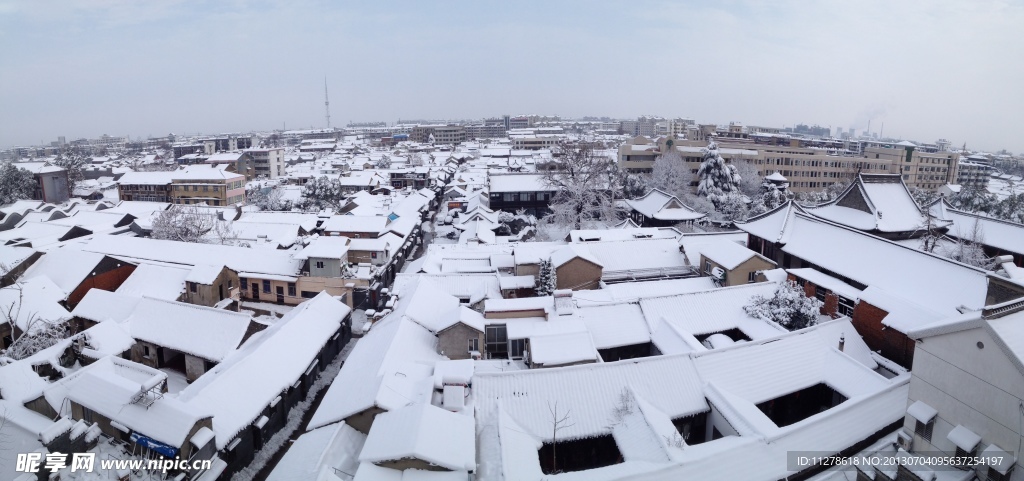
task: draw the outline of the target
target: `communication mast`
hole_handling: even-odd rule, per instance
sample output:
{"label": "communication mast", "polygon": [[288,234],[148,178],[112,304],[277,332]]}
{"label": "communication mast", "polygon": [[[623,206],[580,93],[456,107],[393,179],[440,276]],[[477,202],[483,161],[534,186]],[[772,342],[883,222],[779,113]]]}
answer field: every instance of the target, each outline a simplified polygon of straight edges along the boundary
{"label": "communication mast", "polygon": [[325,79],[325,115],[327,128],[330,129],[331,125],[330,120],[329,99],[328,94],[326,76]]}

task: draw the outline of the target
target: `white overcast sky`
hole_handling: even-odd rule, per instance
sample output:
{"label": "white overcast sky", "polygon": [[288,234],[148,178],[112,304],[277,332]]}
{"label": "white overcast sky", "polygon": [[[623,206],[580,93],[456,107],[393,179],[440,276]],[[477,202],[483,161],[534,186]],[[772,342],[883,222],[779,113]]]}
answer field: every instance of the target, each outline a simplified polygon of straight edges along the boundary
{"label": "white overcast sky", "polygon": [[522,113],[630,118],[645,114],[781,127],[804,123],[863,130],[871,118],[871,130],[891,136],[929,142],[941,137],[975,149],[1023,151],[1024,83],[1024,4],[978,1],[722,1],[708,2],[586,1],[412,2],[91,0],[53,2],[0,0],[0,147],[110,134],[138,137],[324,126],[323,87],[325,75],[330,89],[332,124],[339,127],[350,121],[477,118]]}

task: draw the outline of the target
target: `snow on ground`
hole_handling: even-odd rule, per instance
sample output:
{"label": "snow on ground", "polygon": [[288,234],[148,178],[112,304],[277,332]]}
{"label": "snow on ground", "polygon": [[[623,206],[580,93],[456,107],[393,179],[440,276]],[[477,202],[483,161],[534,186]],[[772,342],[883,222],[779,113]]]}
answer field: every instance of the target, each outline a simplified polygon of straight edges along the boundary
{"label": "snow on ground", "polygon": [[352,327],[353,333],[360,334],[365,334],[362,330],[364,325],[367,321],[365,310],[358,309],[352,311]]}
{"label": "snow on ground", "polygon": [[173,369],[166,368],[162,368],[159,370],[167,374],[167,384],[168,396],[172,397],[177,395],[177,393],[186,388],[188,385],[185,374]]}
{"label": "snow on ground", "polygon": [[286,314],[293,309],[293,306],[280,305],[271,303],[244,301],[241,303],[241,307],[245,308],[272,312],[278,315],[282,315]]}
{"label": "snow on ground", "polygon": [[275,455],[288,444],[293,433],[300,428],[305,414],[312,406],[313,402],[321,391],[328,387],[338,374],[345,360],[358,340],[352,338],[335,359],[319,376],[309,390],[306,397],[289,411],[286,425],[272,436],[263,447],[256,453],[252,462],[232,477],[232,481],[252,481]]}

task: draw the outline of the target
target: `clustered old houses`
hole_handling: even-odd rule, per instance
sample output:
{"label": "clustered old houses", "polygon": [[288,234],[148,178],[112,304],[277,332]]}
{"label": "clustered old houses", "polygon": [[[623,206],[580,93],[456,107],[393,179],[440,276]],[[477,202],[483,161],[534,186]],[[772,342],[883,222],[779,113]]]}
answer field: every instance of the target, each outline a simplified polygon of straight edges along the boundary
{"label": "clustered old houses", "polygon": [[291,409],[305,398],[321,372],[329,366],[351,338],[351,311],[343,302],[324,292],[293,309],[271,325],[245,314],[168,300],[136,297],[93,288],[71,314],[86,327],[70,338],[25,359],[0,367],[0,398],[16,431],[13,439],[36,430],[41,449],[63,453],[118,449],[119,456],[160,457],[210,461],[205,467],[179,473],[192,479],[221,479],[249,465],[268,439],[284,426]]}
{"label": "clustered old houses", "polygon": [[[683,233],[704,217],[661,190],[622,203],[630,218],[609,228],[572,230],[561,240],[534,242],[530,214],[546,213],[554,193],[539,171],[557,167],[554,139],[542,129],[510,133],[514,141],[444,147],[379,136],[384,150],[333,131],[291,131],[279,178],[258,186],[296,202],[305,183],[327,177],[347,198],[319,212],[253,212],[253,208],[203,206],[203,190],[182,189],[235,233],[213,245],[147,239],[155,216],[170,203],[121,201],[56,208],[42,204],[0,207],[0,257],[16,260],[0,293],[0,306],[16,314],[0,321],[11,342],[47,322],[70,321],[72,335],[24,359],[0,365],[0,403],[8,439],[27,451],[206,460],[210,465],[171,473],[179,479],[224,480],[258,471],[270,481],[413,479],[539,480],[549,479],[708,479],[1009,480],[1021,477],[1019,415],[1024,287],[1015,239],[1024,238],[1024,226],[975,218],[942,202],[918,207],[899,175],[858,175],[837,200],[816,206],[784,205],[723,232]],[[793,328],[747,307],[794,285],[821,305],[806,328]],[[926,236],[941,249],[971,237],[976,224],[994,232],[983,248],[999,261],[993,271],[974,267],[920,249]],[[897,460],[895,466],[866,462],[846,471],[790,463],[794,451],[843,456],[878,454]],[[922,469],[921,456],[998,456],[999,463],[943,471]],[[459,126],[433,126],[434,135],[450,140]],[[217,155],[213,163],[232,163],[245,156]],[[443,197],[449,215],[433,216]]]}
{"label": "clustered old houses", "polygon": [[[1024,295],[1011,257],[993,272],[920,250],[923,235],[933,235],[942,243],[958,237],[947,205],[917,206],[899,176],[862,175],[834,202],[810,208],[790,203],[736,225],[739,231],[691,235],[647,222],[686,208],[669,198],[639,203],[635,220],[608,229],[573,231],[561,242],[523,242],[480,234],[495,227],[493,200],[522,185],[503,178],[490,182],[491,206],[469,205],[452,224],[464,233],[455,244],[433,244],[408,272],[398,275],[383,310],[376,313],[307,428],[269,478],[284,481],[298,471],[312,477],[331,472],[353,473],[356,479],[396,478],[428,470],[477,479],[552,479],[565,476],[592,479],[804,479],[828,470],[820,465],[797,468],[787,462],[787,453],[808,448],[835,455],[890,454],[900,460],[894,467],[866,463],[849,472],[829,471],[821,479],[1009,479],[1018,472],[1015,387],[1023,332],[1013,327]],[[817,322],[797,331],[751,314],[744,308],[758,298],[771,298],[785,283],[799,286],[805,296],[821,301]],[[936,474],[913,459],[936,453],[952,456],[1000,455],[1001,463]],[[535,295],[545,263],[550,262],[555,292]],[[1013,255],[1006,245],[991,255]],[[313,456],[320,460],[315,466],[300,463]],[[1015,233],[1024,237],[1024,226],[1012,225]]]}
{"label": "clustered old houses", "polygon": [[[278,447],[269,440],[303,410],[340,365],[339,355],[352,337],[352,305],[382,308],[387,287],[410,255],[421,246],[420,224],[432,206],[433,190],[394,193],[386,203],[370,195],[353,197],[343,214],[260,213],[198,206],[198,211],[230,226],[233,236],[220,243],[190,243],[148,238],[154,217],[169,207],[166,203],[136,201],[77,203],[59,209],[40,203],[9,206],[0,254],[6,265],[0,303],[7,314],[0,322],[4,349],[54,328],[67,324],[66,338],[30,356],[0,365],[0,402],[7,436],[20,448],[43,453],[95,453],[116,458],[177,458],[193,462],[190,469],[173,469],[174,479],[227,479]],[[320,228],[334,217],[354,218],[381,216],[381,230],[364,238],[335,235]],[[384,240],[386,248],[367,243]],[[121,476],[111,470],[100,476]],[[6,477],[6,460],[0,467]]]}

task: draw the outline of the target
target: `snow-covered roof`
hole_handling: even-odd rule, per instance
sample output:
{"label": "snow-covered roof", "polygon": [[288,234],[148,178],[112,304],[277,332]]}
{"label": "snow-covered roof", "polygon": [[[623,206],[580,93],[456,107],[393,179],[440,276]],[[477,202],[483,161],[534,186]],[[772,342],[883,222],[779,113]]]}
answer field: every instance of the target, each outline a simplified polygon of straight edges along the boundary
{"label": "snow-covered roof", "polygon": [[100,262],[104,259],[104,255],[95,253],[66,249],[55,249],[48,252],[29,267],[22,276],[23,279],[31,279],[38,276],[45,276],[55,283],[64,293],[66,298],[87,278],[94,273]]}
{"label": "snow-covered roof", "polygon": [[598,305],[615,301],[626,301],[635,300],[646,297],[656,297],[712,290],[717,287],[711,277],[702,276],[689,278],[636,282],[625,282],[605,285],[601,289],[573,291],[573,298],[579,306]]}
{"label": "snow-covered roof", "polygon": [[[185,288],[185,281],[192,270],[172,265],[141,263],[117,289],[116,293],[139,297],[147,297],[172,301],[178,300]],[[74,310],[78,311],[79,304]]]}
{"label": "snow-covered roof", "polygon": [[[963,306],[972,309],[981,309],[984,305],[989,284],[986,271],[891,242],[862,232],[815,219],[805,215],[796,215],[790,227],[789,241],[781,248],[784,252],[862,284],[911,300],[915,303],[928,306],[936,312],[952,315],[959,312],[957,308]],[[836,252],[836,246],[842,246],[840,251]]]}
{"label": "snow-covered roof", "polygon": [[530,347],[529,352],[531,362],[549,367],[585,362],[595,362],[601,359],[589,331],[584,330],[579,332],[567,332],[554,334],[536,335],[529,336]]}
{"label": "snow-covered roof", "polygon": [[[648,238],[676,238],[682,234],[674,228],[650,227],[646,228],[634,227],[627,227],[624,223],[622,228],[610,229],[572,230],[568,236],[568,240],[575,243],[601,241],[630,240]],[[629,218],[625,222],[632,222]]]}
{"label": "snow-covered roof", "polygon": [[552,252],[551,257],[552,265],[557,268],[575,258],[579,258],[589,262],[598,266],[604,266],[590,251],[587,245],[579,244],[569,244]]}
{"label": "snow-covered roof", "polygon": [[337,423],[304,433],[290,445],[267,478],[267,481],[328,481],[335,474],[334,469],[344,472],[354,473],[359,465],[358,456],[367,437],[344,423]]}
{"label": "snow-covered roof", "polygon": [[294,255],[296,259],[322,258],[329,259],[346,259],[349,248],[349,241],[351,240],[346,237],[330,236],[321,236],[313,238],[308,245]]}
{"label": "snow-covered roof", "polygon": [[410,285],[404,289],[392,313],[376,323],[371,331],[358,341],[309,423],[310,429],[336,422],[375,406],[385,409],[394,409],[425,398],[432,392],[432,373],[430,365],[445,358],[436,353],[437,337],[427,329],[405,317],[405,313],[418,286]]}
{"label": "snow-covered roof", "polygon": [[277,224],[293,226],[298,226],[307,232],[311,232],[317,227],[317,223],[319,219],[317,215],[312,213],[267,211],[269,212],[244,212],[240,218],[235,221],[233,225],[250,223],[269,224]]}
{"label": "snow-covered roof", "polygon": [[141,301],[141,296],[130,293],[112,292],[95,288],[91,288],[76,306],[72,312],[73,316],[97,322],[113,321],[120,322],[128,318],[135,309],[136,305]]}
{"label": "snow-covered roof", "polygon": [[605,275],[610,272],[649,269],[678,268],[687,266],[686,260],[675,239],[638,239],[638,240],[599,242],[590,242],[583,244],[577,244],[577,246],[585,247],[604,269]]}
{"label": "snow-covered roof", "polygon": [[[1024,225],[1007,221],[1000,220],[953,209],[948,207],[943,213],[947,219],[952,220],[948,235],[961,239],[970,240],[974,238],[973,232],[976,223],[978,227],[978,242],[990,246],[1013,253],[1024,254]],[[941,202],[946,202],[943,198]]]}
{"label": "snow-covered roof", "polygon": [[837,199],[821,206],[807,209],[809,213],[860,230],[886,232],[913,232],[922,229],[927,223],[927,216],[916,203],[899,174],[860,174]]}
{"label": "snow-covered roof", "polygon": [[484,312],[507,312],[528,311],[541,310],[550,311],[555,307],[552,296],[544,296],[542,297],[532,297],[501,299],[487,299],[484,304]]}
{"label": "snow-covered roof", "polygon": [[706,214],[697,212],[684,205],[679,199],[658,189],[654,189],[639,198],[635,199],[629,199],[625,201],[631,208],[647,217],[667,221],[689,221],[706,217]]}
{"label": "snow-covered roof", "polygon": [[324,292],[299,305],[259,335],[257,342],[248,342],[245,346],[200,378],[179,394],[179,399],[198,409],[213,413],[213,428],[216,434],[218,449],[222,449],[239,432],[258,418],[269,403],[296,382],[319,354],[320,350],[339,329],[342,322],[350,313],[348,306]]}
{"label": "snow-covered roof", "polygon": [[501,405],[527,433],[539,440],[551,440],[550,408],[557,399],[560,410],[571,411],[574,424],[559,430],[559,440],[572,440],[609,433],[608,420],[625,389],[631,388],[673,418],[704,412],[709,409],[704,397],[701,381],[688,357],[660,356],[612,363],[587,364],[557,369],[538,369],[497,373],[476,373],[473,379],[479,418],[488,418]]}
{"label": "snow-covered roof", "polygon": [[779,286],[773,283],[756,283],[715,289],[708,291],[660,297],[648,297],[640,300],[640,305],[652,331],[657,333],[659,329],[658,322],[670,323],[678,332],[694,336],[711,334],[736,329],[744,333],[748,338],[756,340],[777,335],[784,331],[781,327],[750,316],[742,309],[755,296],[771,297]]}
{"label": "snow-covered roof", "polygon": [[240,345],[252,320],[249,315],[224,310],[184,303],[143,297],[127,320],[130,326],[130,333],[134,338],[176,350],[215,362],[222,360]]}
{"label": "snow-covered roof", "polygon": [[44,275],[39,275],[18,284],[0,288],[0,309],[5,313],[0,322],[9,322],[13,320],[21,331],[33,332],[41,327],[40,322],[51,323],[57,323],[72,318],[71,314],[60,304],[66,297],[65,292]]}
{"label": "snow-covered roof", "polygon": [[797,269],[789,269],[786,271],[796,276],[810,282],[815,285],[826,289],[834,293],[839,296],[855,301],[860,299],[862,291],[840,280],[816,270],[812,268],[799,268]]}
{"label": "snow-covered roof", "polygon": [[442,468],[455,471],[474,471],[476,467],[475,428],[473,417],[450,412],[429,403],[421,403],[406,406],[377,415],[359,457],[359,461],[377,463],[407,459],[417,459]]}
{"label": "snow-covered roof", "polygon": [[393,292],[406,292],[408,286],[418,283],[432,283],[443,292],[461,299],[468,300],[470,304],[474,304],[484,299],[498,299],[502,298],[498,275],[491,273],[419,274],[406,274],[402,273],[397,275],[392,287]]}
{"label": "snow-covered roof", "polygon": [[[561,441],[611,434],[624,458],[615,465],[573,473],[588,479],[779,479],[789,474],[784,453],[809,446],[839,452],[903,417],[909,374],[887,380],[836,347],[836,335],[854,328],[846,321],[838,321],[834,330],[832,323],[766,340],[698,354],[679,356],[663,356],[550,370],[536,370],[490,374],[478,372],[474,378],[478,422],[479,476],[486,479],[543,479],[538,453],[542,441],[551,440],[551,411],[557,402],[559,412],[571,413],[571,426],[559,429],[558,437]],[[849,398],[842,404],[780,429],[756,407],[758,403],[817,384],[826,383]],[[696,445],[657,442],[658,436],[673,436],[672,420],[708,410],[709,400],[722,418],[740,434]],[[830,331],[826,337],[815,333],[824,326]],[[778,377],[779,365],[790,376]]]}
{"label": "snow-covered roof", "polygon": [[460,303],[459,299],[445,292],[432,282],[421,282],[415,291],[401,294],[409,297],[405,314],[408,318],[435,333],[450,326],[460,317],[459,313]]}
{"label": "snow-covered roof", "polygon": [[130,429],[155,440],[176,447],[181,447],[190,431],[201,418],[209,417],[208,412],[186,404],[175,398],[166,396],[157,398],[149,405],[132,402],[133,397],[148,390],[147,386],[166,380],[167,375],[159,370],[113,356],[107,356],[54,383],[43,392],[47,401],[58,413],[70,414],[70,407],[66,400],[70,400]]}
{"label": "snow-covered roof", "polygon": [[638,303],[617,303],[574,308],[574,316],[583,321],[591,336],[593,345],[598,349],[602,349],[646,343],[651,340],[650,331],[643,312]]}
{"label": "snow-covered roof", "polygon": [[[700,256],[702,255],[708,259],[720,265],[727,270],[732,270],[753,257],[759,257],[766,260],[764,257],[749,249],[734,242],[723,239],[709,239],[708,242],[694,243],[687,244],[685,249],[691,264],[697,266],[700,262]],[[697,255],[690,255],[692,251]]]}
{"label": "snow-covered roof", "polygon": [[12,270],[16,269],[19,265],[37,252],[33,249],[28,247],[21,247],[2,245],[0,248],[0,269]]}
{"label": "snow-covered roof", "polygon": [[81,332],[79,335],[86,340],[86,347],[82,352],[93,358],[97,358],[108,355],[120,355],[134,345],[135,341],[126,330],[126,327],[117,322],[100,322],[95,325]]}
{"label": "snow-covered roof", "polygon": [[82,251],[106,254],[116,258],[129,259],[139,262],[144,261],[156,261],[189,266],[222,264],[235,271],[262,274],[293,276],[298,274],[302,265],[302,260],[294,259],[288,251],[262,250],[256,255],[252,249],[223,245],[191,243],[124,236],[97,235],[81,246]]}
{"label": "snow-covered roof", "polygon": [[736,222],[736,227],[750,234],[775,243],[785,243],[789,232],[788,228],[791,224],[793,218],[797,212],[803,212],[802,208],[792,201],[787,201],[775,209],[760,215],[752,217],[743,222]]}
{"label": "snow-covered roof", "polygon": [[546,184],[544,180],[544,174],[527,173],[519,174],[507,173],[509,174],[493,174],[489,176],[489,192],[494,193],[517,192],[526,192],[555,191],[557,189]]}
{"label": "snow-covered roof", "polygon": [[385,230],[389,222],[388,218],[384,216],[348,215],[333,215],[320,226],[324,232],[351,232],[372,233],[376,234],[381,233]]}

